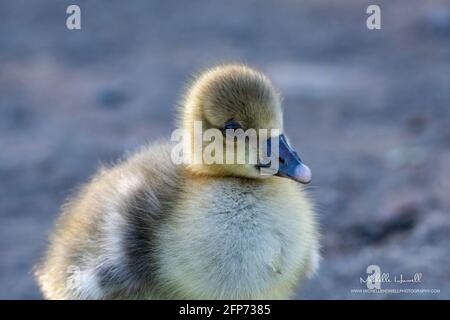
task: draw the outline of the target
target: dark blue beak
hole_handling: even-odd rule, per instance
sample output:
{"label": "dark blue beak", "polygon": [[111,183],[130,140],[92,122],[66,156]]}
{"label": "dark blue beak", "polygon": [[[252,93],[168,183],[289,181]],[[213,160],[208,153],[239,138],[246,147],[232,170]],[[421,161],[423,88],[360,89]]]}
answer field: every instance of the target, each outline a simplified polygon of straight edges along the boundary
{"label": "dark blue beak", "polygon": [[[303,163],[298,155],[289,145],[283,133],[279,137],[279,150],[278,154],[279,158],[279,166],[278,171],[275,175],[292,179],[301,183],[306,184],[311,181],[311,171],[308,166]],[[268,153],[271,154],[271,140],[269,137],[268,142]]]}

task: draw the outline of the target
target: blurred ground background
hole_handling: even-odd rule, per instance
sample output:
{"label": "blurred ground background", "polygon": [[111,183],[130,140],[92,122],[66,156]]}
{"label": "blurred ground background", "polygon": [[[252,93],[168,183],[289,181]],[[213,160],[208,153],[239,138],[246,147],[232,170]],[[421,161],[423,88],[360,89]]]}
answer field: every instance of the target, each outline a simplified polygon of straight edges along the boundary
{"label": "blurred ground background", "polygon": [[[297,298],[414,299],[450,299],[450,3],[446,1],[317,1],[129,1],[5,1],[0,1],[0,298],[41,299],[30,270],[44,250],[48,233],[65,198],[78,186],[90,177],[101,162],[111,162],[148,141],[169,136],[174,127],[173,117],[177,100],[186,81],[192,73],[217,63],[241,61],[261,69],[269,75],[284,94],[286,130],[304,160],[313,170],[313,182],[309,189],[318,203],[323,234],[323,261],[318,275],[299,290]],[[409,279],[416,272],[422,273],[422,282],[417,284],[388,284],[382,288],[440,289],[440,294],[354,294],[349,289],[365,289],[358,279],[366,277],[366,267],[371,264],[379,265],[382,271]],[[73,3],[80,5],[82,12],[82,31],[70,31],[65,28],[66,7]],[[382,11],[382,30],[371,31],[366,28],[366,9],[369,4],[379,4]]]}

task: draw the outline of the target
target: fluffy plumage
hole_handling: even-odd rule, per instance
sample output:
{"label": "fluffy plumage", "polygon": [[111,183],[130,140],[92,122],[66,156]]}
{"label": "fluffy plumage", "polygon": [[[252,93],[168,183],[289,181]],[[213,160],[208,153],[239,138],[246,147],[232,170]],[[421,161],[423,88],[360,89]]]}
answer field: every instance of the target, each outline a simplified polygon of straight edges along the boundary
{"label": "fluffy plumage", "polygon": [[[258,299],[281,299],[290,297],[301,279],[313,273],[318,263],[318,236],[312,204],[299,184],[291,180],[278,177],[262,177],[253,165],[174,165],[170,158],[171,144],[162,144],[144,148],[133,156],[111,168],[104,168],[72,199],[65,205],[50,240],[50,246],[42,262],[36,269],[37,279],[45,297],[51,299]],[[221,127],[231,117],[245,128],[282,128],[282,113],[278,95],[266,77],[257,71],[241,65],[219,66],[202,74],[189,89],[182,103],[180,126],[192,131],[193,120],[202,120],[205,129]]]}

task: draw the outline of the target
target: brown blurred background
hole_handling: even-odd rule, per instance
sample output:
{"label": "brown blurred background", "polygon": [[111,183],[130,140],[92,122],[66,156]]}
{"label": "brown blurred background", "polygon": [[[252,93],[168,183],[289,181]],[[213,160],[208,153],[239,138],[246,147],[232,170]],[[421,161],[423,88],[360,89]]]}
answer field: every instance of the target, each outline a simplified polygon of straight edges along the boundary
{"label": "brown blurred background", "polygon": [[[178,97],[190,75],[202,68],[225,62],[245,62],[267,73],[284,95],[286,130],[304,160],[313,169],[313,182],[309,189],[317,202],[323,234],[323,259],[319,273],[299,290],[297,298],[416,299],[450,299],[450,3],[446,1],[405,0],[401,1],[326,1],[322,0],[224,1],[34,1],[0,1],[0,298],[41,298],[30,270],[44,250],[48,233],[65,198],[92,175],[101,162],[111,162],[148,141],[169,136],[174,127],[173,118]],[[357,294],[349,290],[366,288],[359,279],[367,277],[366,268],[372,264],[380,265],[381,271],[409,279],[415,272],[422,273],[421,284],[388,284],[382,288],[440,289],[440,293],[407,293]],[[66,8],[70,3],[81,6],[82,31],[66,30]],[[369,4],[380,4],[382,30],[372,31],[366,28],[366,9]]]}

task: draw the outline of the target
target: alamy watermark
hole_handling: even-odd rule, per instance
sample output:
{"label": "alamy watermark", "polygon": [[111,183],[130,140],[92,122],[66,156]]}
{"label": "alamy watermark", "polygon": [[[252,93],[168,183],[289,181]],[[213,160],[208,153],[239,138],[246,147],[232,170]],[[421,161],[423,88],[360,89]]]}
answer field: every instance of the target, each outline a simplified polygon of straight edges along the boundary
{"label": "alamy watermark", "polygon": [[377,30],[381,29],[381,10],[379,6],[377,5],[369,5],[366,10],[366,13],[370,15],[369,16],[366,20],[366,25],[369,30]]}
{"label": "alamy watermark", "polygon": [[81,28],[81,8],[77,5],[69,5],[66,10],[66,13],[69,15],[66,20],[66,26],[68,30],[80,30]]}
{"label": "alamy watermark", "polygon": [[[66,19],[66,26],[68,30],[81,30],[81,9],[79,5],[73,4],[66,7],[66,12],[69,16]],[[370,30],[377,30],[381,29],[381,10],[380,6],[372,4],[368,6],[366,10],[366,14],[370,14],[369,15],[366,20],[366,27]]]}
{"label": "alamy watermark", "polygon": [[216,164],[220,165],[224,164],[231,165],[253,165],[259,167],[262,175],[272,175],[278,171],[279,165],[279,149],[280,129],[248,129],[244,131],[243,129],[230,129],[222,130],[214,128],[203,130],[203,121],[194,121],[192,131],[184,129],[176,129],[171,136],[171,141],[176,143],[172,149],[171,159],[174,164],[191,164],[195,165],[202,164],[209,165]]}

